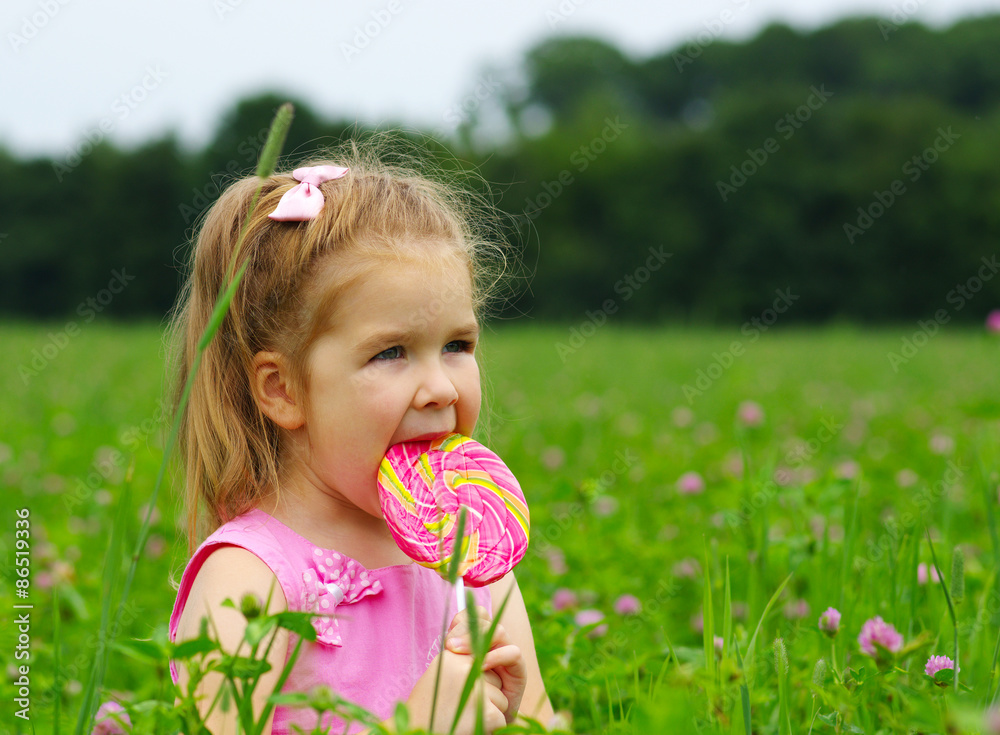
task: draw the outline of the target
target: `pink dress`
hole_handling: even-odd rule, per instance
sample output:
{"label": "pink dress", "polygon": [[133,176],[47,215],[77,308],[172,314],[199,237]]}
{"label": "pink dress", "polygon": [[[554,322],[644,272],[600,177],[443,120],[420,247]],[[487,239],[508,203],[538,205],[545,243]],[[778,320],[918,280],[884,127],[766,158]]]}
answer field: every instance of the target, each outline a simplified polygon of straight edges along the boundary
{"label": "pink dress", "polygon": [[[289,610],[336,613],[337,618],[319,617],[313,619],[318,641],[305,641],[295,665],[282,692],[306,692],[318,685],[326,685],[346,699],[366,708],[381,720],[391,717],[397,703],[408,698],[413,686],[439,652],[442,626],[456,615],[454,594],[449,584],[434,571],[413,563],[368,570],[355,560],[330,549],[319,548],[265,512],[255,509],[221,526],[199,546],[183,573],[170,621],[170,640],[175,640],[178,623],[196,575],[210,552],[219,546],[234,545],[251,551],[269,567],[279,582]],[[318,721],[314,711],[280,706],[274,708],[273,735],[291,734],[293,724],[310,733]],[[488,588],[473,589],[477,604],[492,611]],[[323,726],[343,733],[344,724],[327,713]],[[299,638],[292,633],[286,659]],[[346,731],[354,733],[365,728],[357,722]],[[178,682],[175,662],[171,662],[171,677]]]}

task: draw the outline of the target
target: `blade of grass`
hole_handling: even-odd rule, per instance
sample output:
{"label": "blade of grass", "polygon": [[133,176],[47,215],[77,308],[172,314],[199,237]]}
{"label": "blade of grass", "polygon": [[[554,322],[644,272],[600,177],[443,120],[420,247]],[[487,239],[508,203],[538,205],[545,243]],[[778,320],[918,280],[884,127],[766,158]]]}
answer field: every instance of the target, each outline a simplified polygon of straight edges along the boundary
{"label": "blade of grass", "polygon": [[[456,713],[449,732],[453,733],[457,725],[464,707],[481,672],[482,664],[497,627],[513,591],[513,587],[508,591],[493,618],[485,636],[479,638],[478,626],[469,625],[472,646],[473,664],[462,691]],[[482,645],[478,645],[479,639],[483,641]]]}
{"label": "blade of grass", "polygon": [[121,553],[130,504],[130,485],[128,472],[118,504],[116,517],[113,522],[105,558],[102,582],[103,591],[101,617],[97,637],[97,645],[75,730],[76,735],[84,735],[85,729],[92,724],[97,708],[97,700],[98,692],[103,685],[104,675],[111,646],[108,637],[112,600],[114,599],[123,560]]}
{"label": "blade of grass", "polygon": [[913,635],[915,622],[917,621],[917,603],[919,587],[918,576],[919,559],[920,531],[919,527],[913,532],[911,556],[909,566],[910,612],[909,635]]}
{"label": "blade of grass", "polygon": [[992,485],[989,480],[989,475],[983,462],[981,452],[977,452],[977,465],[980,477],[980,485],[983,491],[985,510],[993,551],[995,568],[1000,568],[1000,533],[997,522],[995,496],[991,495]]}
{"label": "blade of grass", "polygon": [[730,576],[729,559],[727,555],[726,561],[724,600],[723,615],[724,615],[723,626],[723,639],[724,639],[722,656],[724,660],[728,658],[729,653],[730,639],[732,632],[732,610],[731,597]]}
{"label": "blade of grass", "polygon": [[58,688],[58,683],[60,679],[58,675],[61,671],[60,664],[61,631],[60,626],[61,611],[60,610],[59,585],[53,585],[53,606],[54,610],[53,629],[53,671],[57,673],[53,683],[52,691],[53,695],[53,735],[59,735],[61,725],[60,721],[61,693]]}
{"label": "blade of grass", "polygon": [[[289,103],[284,103],[276,112],[269,129],[268,136],[262,149],[255,175],[261,181],[252,197],[242,228],[227,269],[227,278],[222,284],[236,280],[233,275],[248,227],[257,203],[262,187],[263,181],[271,176],[276,166],[294,115],[294,107]],[[220,298],[224,290],[220,286]]]}
{"label": "blade of grass", "polygon": [[779,638],[775,642],[776,673],[778,680],[779,735],[790,735],[791,731],[789,700],[788,661],[787,651],[783,640]]}
{"label": "blade of grass", "polygon": [[[449,583],[455,588],[460,566],[461,555],[459,551],[464,534],[468,509],[464,506],[460,506],[455,537],[459,549],[452,548],[452,555],[447,570]],[[436,707],[442,674],[443,658],[439,657],[435,678],[435,683],[431,708],[430,727],[433,731],[436,713]],[[444,651],[444,644],[449,622],[448,617],[448,607],[445,606],[445,617],[443,621],[440,647],[442,652]],[[472,633],[470,624],[470,637]]]}
{"label": "blade of grass", "polygon": [[749,690],[746,675],[746,670],[744,666],[744,661],[741,655],[737,641],[733,639],[733,647],[743,676],[743,680],[740,686],[741,696],[741,703],[745,735],[752,735],[751,716],[751,707],[749,695]]}
{"label": "blade of grass", "polygon": [[612,693],[610,687],[610,681],[606,672],[605,675],[605,690],[607,698],[607,714],[609,727],[614,721],[613,706]]}
{"label": "blade of grass", "polygon": [[[274,687],[274,693],[280,693],[300,653],[304,640],[302,637],[298,637],[295,647],[292,653],[284,667]],[[255,735],[261,734],[275,705],[269,698],[263,709],[259,718],[256,723]]]}
{"label": "blade of grass", "polygon": [[955,663],[954,688],[957,694],[959,685],[959,655],[958,632],[957,621],[949,590],[945,581],[945,577],[937,561],[932,540],[929,531],[927,527],[925,530],[932,557],[932,562],[937,572],[939,583],[944,593],[948,608],[949,615],[953,624],[954,636],[954,659]]}
{"label": "blade of grass", "polygon": [[716,692],[717,669],[714,648],[714,622],[711,575],[707,544],[707,540],[704,549],[705,564],[704,569],[703,618],[703,644],[705,656],[706,667],[709,679],[709,683],[706,688],[708,696],[708,717],[711,722],[714,710],[714,700]]}
{"label": "blade of grass", "polygon": [[458,579],[461,563],[466,545],[465,531],[468,509],[463,505],[459,509],[454,545],[451,551],[451,557],[447,568],[448,580],[453,586]]}
{"label": "blade of grass", "polygon": [[680,667],[680,662],[678,658],[669,636],[664,629],[663,633],[667,643],[668,650],[673,661],[676,666]]}
{"label": "blade of grass", "polygon": [[851,562],[857,530],[858,502],[860,494],[861,475],[859,471],[855,484],[855,493],[850,522],[846,531],[840,577],[840,597],[838,607],[840,611],[845,611],[845,598],[847,581],[850,577]]}
{"label": "blade of grass", "polygon": [[[998,682],[996,690],[993,690],[993,684],[994,676],[1000,656],[1000,630],[998,630],[997,640],[994,649],[990,671],[990,677],[989,684],[987,688],[987,703],[991,704],[996,702],[998,693],[1000,695],[1000,682]],[[992,690],[993,692],[992,696],[989,695]]]}
{"label": "blade of grass", "polygon": [[[113,629],[118,629],[121,616],[128,599],[137,566],[149,534],[156,503],[179,432],[181,420],[190,396],[191,389],[204,351],[213,339],[225,316],[248,264],[244,264],[222,289],[206,329],[199,341],[198,348],[186,381],[171,430],[169,434],[152,493],[147,505],[147,512],[139,533],[113,622]],[[279,108],[271,125],[257,169],[257,175],[261,180],[254,194],[230,263],[229,272],[233,271],[244,239],[247,227],[256,205],[263,182],[273,171],[292,120],[294,109],[289,103]],[[85,712],[89,721],[93,713],[93,698],[103,683],[104,669],[103,665],[93,668],[87,687],[83,708],[77,723],[76,734],[82,735]],[[105,636],[108,626],[102,612],[100,635]],[[105,605],[110,603],[106,596]]]}
{"label": "blade of grass", "polygon": [[[670,663],[670,659],[665,659],[656,677],[652,679],[651,678],[649,695],[650,699],[653,699],[661,686],[663,678],[665,675]],[[638,677],[638,665],[635,671]]]}
{"label": "blade of grass", "polygon": [[748,645],[747,652],[745,659],[749,673],[747,677],[748,685],[752,685],[754,677],[753,669],[755,661],[755,646],[758,635],[768,614],[792,576],[790,573],[778,587],[768,602]]}

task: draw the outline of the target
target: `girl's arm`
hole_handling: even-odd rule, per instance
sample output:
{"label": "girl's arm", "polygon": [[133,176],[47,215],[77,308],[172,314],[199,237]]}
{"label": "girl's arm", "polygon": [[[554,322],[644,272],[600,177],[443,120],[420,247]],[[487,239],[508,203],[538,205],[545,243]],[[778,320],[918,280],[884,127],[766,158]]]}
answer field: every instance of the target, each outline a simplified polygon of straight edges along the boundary
{"label": "girl's arm", "polygon": [[527,668],[527,679],[519,713],[538,720],[547,727],[553,716],[553,709],[547,695],[541,675],[530,624],[522,596],[512,571],[501,579],[489,586],[493,610],[497,611],[510,591],[510,597],[500,621],[512,642],[520,648]]}
{"label": "girl's arm", "polygon": [[[256,594],[263,603],[270,596],[269,615],[287,610],[286,600],[274,574],[258,557],[245,549],[233,545],[217,548],[208,556],[196,577],[179,621],[176,638],[177,642],[198,637],[201,618],[210,615],[209,634],[217,637],[225,652],[234,653],[240,648],[247,622],[239,610],[224,606],[222,602],[229,597],[238,607],[242,597],[247,593]],[[277,629],[268,659],[272,669],[261,676],[252,698],[255,719],[259,718],[268,697],[272,694],[285,662],[288,644],[288,630]],[[213,735],[227,735],[237,732],[236,708],[231,705],[227,713],[218,705],[204,722]],[[198,688],[199,708],[203,716],[215,698],[224,681],[222,674],[212,672],[201,681]],[[182,690],[186,689],[188,678],[186,667],[178,664],[179,683]],[[262,734],[271,735],[273,710]],[[250,652],[248,646],[244,643],[239,653],[247,656]],[[259,650],[264,651],[269,639],[265,639]]]}

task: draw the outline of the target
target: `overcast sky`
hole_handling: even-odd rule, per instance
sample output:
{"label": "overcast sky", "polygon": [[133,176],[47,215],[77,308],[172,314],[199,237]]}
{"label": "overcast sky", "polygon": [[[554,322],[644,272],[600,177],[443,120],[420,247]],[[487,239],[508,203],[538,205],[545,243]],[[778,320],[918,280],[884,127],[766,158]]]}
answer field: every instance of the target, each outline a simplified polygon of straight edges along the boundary
{"label": "overcast sky", "polygon": [[1000,11],[1000,0],[693,0],[682,2],[643,0],[459,0],[419,3],[414,0],[338,1],[290,0],[3,0],[0,58],[0,144],[19,155],[64,154],[67,147],[103,126],[110,139],[128,146],[174,129],[187,145],[201,145],[209,138],[222,113],[239,98],[270,88],[296,94],[329,118],[348,118],[380,126],[400,124],[434,130],[447,129],[449,112],[473,91],[488,65],[513,69],[525,50],[552,34],[597,34],[638,58],[663,51],[707,32],[743,39],[775,19],[808,29],[848,15],[904,15],[938,27],[964,17]]}

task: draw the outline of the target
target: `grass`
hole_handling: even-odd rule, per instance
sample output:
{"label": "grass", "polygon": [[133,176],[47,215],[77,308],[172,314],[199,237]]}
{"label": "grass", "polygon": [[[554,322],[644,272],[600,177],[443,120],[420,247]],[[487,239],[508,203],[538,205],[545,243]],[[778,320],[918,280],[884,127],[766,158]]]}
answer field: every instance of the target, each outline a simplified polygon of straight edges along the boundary
{"label": "grass", "polygon": [[[913,329],[862,331],[842,329],[768,331],[690,403],[684,392],[736,338],[738,331],[604,326],[563,362],[554,345],[568,340],[569,327],[499,324],[486,331],[482,354],[485,402],[479,437],[506,459],[521,481],[532,509],[532,546],[518,571],[550,696],[580,732],[849,732],[978,731],[999,687],[997,489],[1000,484],[1000,405],[995,376],[1000,342],[977,331],[943,330],[907,363],[893,367],[888,356]],[[108,596],[103,590],[129,570],[102,566],[117,509],[128,509],[115,544],[134,549],[163,451],[163,354],[159,327],[94,322],[60,348],[50,337],[65,325],[9,323],[0,327],[10,366],[0,377],[3,432],[0,436],[1,548],[5,579],[0,598],[7,610],[14,602],[14,510],[27,507],[31,518],[31,709],[34,729],[71,731],[84,704],[89,671],[102,642],[95,636]],[[118,629],[109,631],[116,639],[147,638],[166,625],[186,551],[175,477],[167,479]],[[111,654],[100,702],[113,694],[144,699],[164,690],[170,674]],[[910,647],[906,657],[882,668],[857,648],[861,623],[877,614],[894,625]],[[955,655],[956,638],[961,652],[959,688],[936,687],[921,673],[928,655]],[[817,631],[817,618],[830,605],[842,611],[841,634],[832,642]],[[964,598],[948,600],[954,548],[964,553]],[[767,417],[759,427],[744,427],[734,417],[746,399],[760,403]],[[946,586],[918,583],[917,564],[932,565],[929,532]],[[573,620],[581,607],[603,611],[607,632],[581,630]],[[675,490],[678,476],[695,470],[705,478],[705,493],[685,496]],[[554,610],[551,595],[562,586],[577,593],[577,609]],[[614,601],[627,592],[642,601],[638,615],[615,614]],[[788,659],[788,671],[779,676],[773,653],[779,636]],[[14,626],[3,626],[3,651],[15,650]],[[5,702],[16,698],[12,675],[0,687]],[[812,674],[821,657],[830,668],[818,684]],[[721,655],[701,629],[724,638]],[[12,732],[31,732],[29,724],[11,717]],[[133,501],[118,504],[126,485]]]}

